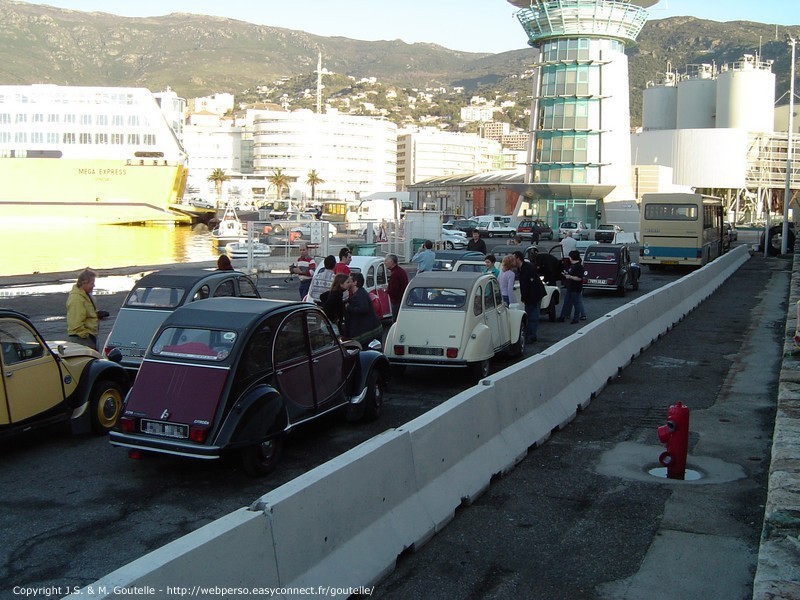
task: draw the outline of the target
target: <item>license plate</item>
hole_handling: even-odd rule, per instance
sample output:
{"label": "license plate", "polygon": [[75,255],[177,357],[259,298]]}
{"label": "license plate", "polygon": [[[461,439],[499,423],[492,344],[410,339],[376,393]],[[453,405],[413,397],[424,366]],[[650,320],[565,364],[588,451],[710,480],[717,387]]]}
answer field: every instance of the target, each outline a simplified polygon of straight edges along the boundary
{"label": "license plate", "polygon": [[148,420],[141,420],[141,431],[144,433],[174,438],[180,438],[184,439],[188,438],[188,427],[187,425]]}
{"label": "license plate", "polygon": [[139,348],[121,348],[121,352],[123,356],[136,357],[143,357],[145,354],[145,349]]}
{"label": "license plate", "polygon": [[662,264],[669,265],[677,265],[680,263],[676,260],[664,260],[663,259]]}
{"label": "license plate", "polygon": [[441,356],[445,353],[442,348],[418,347],[409,347],[409,354],[421,355],[436,356]]}
{"label": "license plate", "polygon": [[587,281],[591,284],[599,284],[604,285],[608,282],[606,280],[600,279],[590,279]]}

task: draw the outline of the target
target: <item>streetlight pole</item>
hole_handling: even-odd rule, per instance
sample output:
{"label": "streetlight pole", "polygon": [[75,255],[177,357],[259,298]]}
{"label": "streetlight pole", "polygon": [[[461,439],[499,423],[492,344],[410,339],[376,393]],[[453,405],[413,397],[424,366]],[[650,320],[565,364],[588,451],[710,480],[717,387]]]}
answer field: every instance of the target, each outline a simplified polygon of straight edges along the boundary
{"label": "streetlight pole", "polygon": [[795,70],[795,53],[796,39],[790,36],[791,54],[791,71],[789,101],[788,138],[785,183],[784,197],[781,254],[784,255],[788,253],[788,241],[789,233],[788,210],[790,199],[790,191],[793,151],[793,134],[794,92]]}

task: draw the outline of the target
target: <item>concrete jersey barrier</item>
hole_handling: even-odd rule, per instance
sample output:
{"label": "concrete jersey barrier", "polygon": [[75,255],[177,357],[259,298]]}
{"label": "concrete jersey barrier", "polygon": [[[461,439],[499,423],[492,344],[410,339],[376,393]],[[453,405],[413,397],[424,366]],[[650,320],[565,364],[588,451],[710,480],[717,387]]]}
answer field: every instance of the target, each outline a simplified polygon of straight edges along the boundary
{"label": "concrete jersey barrier", "polygon": [[533,447],[545,442],[553,430],[564,427],[621,369],[711,294],[751,256],[743,245],[692,274],[610,312],[541,353],[506,368],[397,429],[389,430],[259,498],[249,509],[240,509],[115,571],[67,598],[114,598],[130,596],[130,588],[186,589],[197,598],[235,597],[259,588],[276,597],[344,598],[383,579],[394,567],[398,554],[423,543],[449,522],[458,507],[471,501],[487,488],[493,475],[511,470]]}

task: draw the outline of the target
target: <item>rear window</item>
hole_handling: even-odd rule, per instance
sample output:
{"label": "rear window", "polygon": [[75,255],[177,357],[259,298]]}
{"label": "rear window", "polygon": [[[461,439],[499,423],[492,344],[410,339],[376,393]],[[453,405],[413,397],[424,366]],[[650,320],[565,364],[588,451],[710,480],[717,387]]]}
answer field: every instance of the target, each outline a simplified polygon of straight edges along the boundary
{"label": "rear window", "polygon": [[457,288],[435,287],[419,287],[411,290],[408,295],[406,301],[406,305],[410,307],[440,308],[447,309],[464,310],[466,302],[467,294],[466,290]]}
{"label": "rear window", "polygon": [[185,289],[180,287],[135,287],[128,296],[124,305],[132,307],[171,308],[178,307],[185,292]]}
{"label": "rear window", "polygon": [[607,252],[597,251],[587,251],[584,258],[584,262],[591,263],[609,263],[616,262],[616,253],[611,251]]}
{"label": "rear window", "polygon": [[561,224],[561,228],[566,229],[576,229],[577,227],[577,223],[575,222],[565,222]]}
{"label": "rear window", "polygon": [[163,330],[153,344],[152,349],[152,354],[159,357],[178,358],[212,361],[223,361],[230,355],[238,334],[233,331],[191,328],[183,328],[171,327]]}

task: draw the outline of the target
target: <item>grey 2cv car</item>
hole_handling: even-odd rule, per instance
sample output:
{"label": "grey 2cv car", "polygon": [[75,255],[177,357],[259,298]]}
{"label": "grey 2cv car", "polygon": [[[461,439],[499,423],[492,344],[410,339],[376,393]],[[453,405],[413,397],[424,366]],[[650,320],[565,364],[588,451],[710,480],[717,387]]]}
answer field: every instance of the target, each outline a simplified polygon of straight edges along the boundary
{"label": "grey 2cv car", "polygon": [[215,270],[199,268],[177,268],[157,271],[144,276],[135,285],[124,301],[103,349],[103,354],[107,356],[115,348],[119,349],[122,355],[121,365],[133,376],[139,368],[148,345],[156,331],[164,320],[179,307],[197,300],[219,297],[236,297],[261,298],[252,280],[244,273],[233,270]]}

